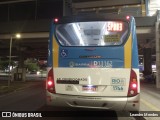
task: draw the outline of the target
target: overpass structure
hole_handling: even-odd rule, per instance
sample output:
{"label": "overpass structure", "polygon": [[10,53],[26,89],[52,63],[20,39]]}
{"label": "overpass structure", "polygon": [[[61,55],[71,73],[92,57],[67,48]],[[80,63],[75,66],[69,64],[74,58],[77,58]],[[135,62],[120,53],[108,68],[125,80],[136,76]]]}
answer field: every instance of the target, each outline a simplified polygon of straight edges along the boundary
{"label": "overpass structure", "polygon": [[[151,72],[151,67],[152,61],[151,57],[152,55],[156,56],[157,74],[157,83],[159,83],[160,73],[159,71],[160,67],[159,62],[160,64],[159,45],[160,47],[159,38],[159,10],[153,16],[149,16],[151,11],[148,5],[152,2],[149,0],[133,0],[135,1],[127,0],[70,0],[59,0],[59,5],[62,6],[57,9],[53,9],[58,0],[46,0],[45,3],[40,0],[24,0],[22,3],[18,0],[8,0],[4,2],[0,2],[0,10],[3,5],[8,5],[6,15],[7,13],[6,20],[0,20],[0,55],[1,59],[6,58],[9,54],[9,49],[10,39],[12,36],[13,40],[12,52],[12,56],[18,56],[23,60],[27,58],[33,57],[37,59],[46,59],[47,57],[48,46],[47,45],[49,37],[49,30],[50,26],[51,18],[57,17],[57,12],[61,10],[60,16],[76,15],[76,14],[83,15],[81,14],[104,13],[111,13],[131,15],[135,17],[137,29],[137,34],[139,51],[139,55],[143,56],[144,60],[144,67],[147,72]],[[32,11],[29,11],[32,15],[31,19],[17,19],[14,13],[18,7],[22,9],[20,6],[28,7],[32,8]],[[45,7],[50,7],[50,11],[49,9],[46,14],[47,15],[49,11],[51,13],[46,17],[40,15],[45,11]],[[22,34],[21,40],[16,40],[13,35],[18,32]],[[26,14],[26,10],[24,10],[18,13],[21,14]],[[3,14],[0,13],[0,15],[3,19]],[[26,18],[23,15],[22,18]],[[158,84],[157,87],[160,87]],[[47,5],[43,7],[43,5]],[[151,0],[154,1],[156,0]]]}

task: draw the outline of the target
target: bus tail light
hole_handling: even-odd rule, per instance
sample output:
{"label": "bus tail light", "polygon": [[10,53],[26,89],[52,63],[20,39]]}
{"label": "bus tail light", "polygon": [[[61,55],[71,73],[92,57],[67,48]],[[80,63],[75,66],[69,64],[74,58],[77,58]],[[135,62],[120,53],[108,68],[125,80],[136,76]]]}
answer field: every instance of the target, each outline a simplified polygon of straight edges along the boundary
{"label": "bus tail light", "polygon": [[47,79],[46,82],[47,90],[52,93],[56,93],[55,88],[54,80],[53,73],[53,69],[50,69],[48,73]]}
{"label": "bus tail light", "polygon": [[136,71],[131,70],[130,77],[129,87],[128,92],[128,97],[130,97],[134,96],[138,94],[138,85],[137,76],[135,72]]}

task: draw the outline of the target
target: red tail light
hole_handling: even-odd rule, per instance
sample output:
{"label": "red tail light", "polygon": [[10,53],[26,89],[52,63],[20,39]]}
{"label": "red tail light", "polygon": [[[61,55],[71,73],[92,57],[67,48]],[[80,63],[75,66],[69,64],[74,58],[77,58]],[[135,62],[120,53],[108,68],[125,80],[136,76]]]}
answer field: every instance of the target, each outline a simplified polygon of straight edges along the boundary
{"label": "red tail light", "polygon": [[138,85],[137,76],[135,72],[136,71],[131,70],[130,79],[129,87],[128,91],[128,95],[129,97],[134,96],[138,94]]}
{"label": "red tail light", "polygon": [[47,82],[48,86],[52,86],[53,85],[53,81],[49,81]]}
{"label": "red tail light", "polygon": [[54,80],[53,73],[53,69],[49,69],[51,70],[48,72],[47,81],[46,79],[47,90],[52,93],[56,93],[55,88]]}
{"label": "red tail light", "polygon": [[136,83],[132,83],[132,89],[136,89],[137,88],[137,84]]}

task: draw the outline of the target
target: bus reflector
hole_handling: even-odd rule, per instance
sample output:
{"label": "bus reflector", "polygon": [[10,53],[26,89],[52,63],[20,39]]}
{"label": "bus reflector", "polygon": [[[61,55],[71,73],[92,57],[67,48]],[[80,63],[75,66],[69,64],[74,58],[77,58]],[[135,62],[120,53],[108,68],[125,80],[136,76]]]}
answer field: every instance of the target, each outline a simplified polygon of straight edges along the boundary
{"label": "bus reflector", "polygon": [[53,69],[50,69],[48,73],[47,80],[46,79],[47,84],[46,82],[47,88],[47,90],[52,93],[56,93],[55,88],[54,80],[53,73]]}
{"label": "bus reflector", "polygon": [[134,96],[138,94],[138,87],[137,76],[135,72],[136,71],[131,70],[130,77],[129,87],[128,92],[128,97],[130,97]]}

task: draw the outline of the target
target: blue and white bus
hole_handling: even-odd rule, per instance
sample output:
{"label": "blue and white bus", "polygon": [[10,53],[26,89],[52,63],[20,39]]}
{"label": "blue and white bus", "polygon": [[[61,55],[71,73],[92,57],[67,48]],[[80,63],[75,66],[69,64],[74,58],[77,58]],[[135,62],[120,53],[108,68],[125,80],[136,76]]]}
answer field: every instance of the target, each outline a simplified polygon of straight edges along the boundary
{"label": "blue and white bus", "polygon": [[136,27],[134,18],[131,16],[124,16],[109,14],[103,15],[93,15],[77,16],[65,17],[57,19],[53,19],[51,27],[50,34],[48,54],[48,74],[46,82],[47,101],[47,105],[58,106],[78,107],[85,108],[93,108],[102,109],[117,110],[138,111],[140,102],[140,86],[139,77],[137,40],[136,33]]}

